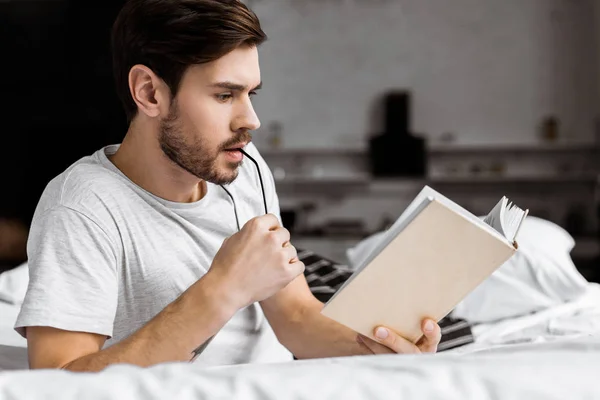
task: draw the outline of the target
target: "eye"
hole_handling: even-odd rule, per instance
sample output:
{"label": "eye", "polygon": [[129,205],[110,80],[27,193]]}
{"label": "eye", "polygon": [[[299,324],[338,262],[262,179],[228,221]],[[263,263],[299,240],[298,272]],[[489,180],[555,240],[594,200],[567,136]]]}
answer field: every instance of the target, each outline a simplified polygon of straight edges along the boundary
{"label": "eye", "polygon": [[227,93],[223,94],[217,94],[216,96],[217,100],[224,103],[228,101],[233,97],[231,93]]}
{"label": "eye", "polygon": [[250,92],[249,93],[249,97],[251,98],[257,95],[257,92],[256,91],[252,91]]}

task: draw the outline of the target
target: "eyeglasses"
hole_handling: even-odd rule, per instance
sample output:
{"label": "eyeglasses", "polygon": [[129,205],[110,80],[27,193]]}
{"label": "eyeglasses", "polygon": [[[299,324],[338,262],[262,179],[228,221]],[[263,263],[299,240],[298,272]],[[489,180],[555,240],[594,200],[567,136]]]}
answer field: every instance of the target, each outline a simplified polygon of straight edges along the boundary
{"label": "eyeglasses", "polygon": [[[256,167],[258,173],[261,189],[265,214],[268,214],[268,209],[267,205],[266,198],[262,176],[258,162],[245,151],[242,149],[240,149],[243,155],[249,159]],[[193,362],[206,348],[214,338],[215,335],[213,335],[191,353],[194,354],[189,362]],[[238,231],[241,229],[239,223],[239,219],[237,213],[237,209],[234,198],[230,192],[221,184],[221,188],[223,188],[233,202],[236,221]]]}
{"label": "eyeglasses", "polygon": [[265,214],[268,214],[268,209],[267,205],[266,198],[263,181],[262,176],[258,162],[252,157],[245,151],[245,150],[241,149],[239,150],[249,159],[255,164],[258,173],[261,189],[263,200]]}
{"label": "eyeglasses", "polygon": [[[267,205],[266,198],[262,176],[258,162],[252,157],[244,150],[240,149],[239,151],[246,157],[253,162],[256,167],[258,173],[261,189],[265,214],[268,214],[268,209]],[[227,194],[230,198],[234,206],[234,210],[237,228],[239,232],[241,229],[239,222],[235,200],[233,196],[229,191],[229,190],[222,185],[220,185],[221,187]]]}

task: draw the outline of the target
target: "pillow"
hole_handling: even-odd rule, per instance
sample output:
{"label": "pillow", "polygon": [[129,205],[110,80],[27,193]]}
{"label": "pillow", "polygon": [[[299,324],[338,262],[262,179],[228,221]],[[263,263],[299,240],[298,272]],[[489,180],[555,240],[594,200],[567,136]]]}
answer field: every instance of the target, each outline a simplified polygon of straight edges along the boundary
{"label": "pillow", "polygon": [[513,257],[506,262],[462,301],[455,309],[451,315],[465,319],[473,323],[487,322],[524,315],[572,300],[585,292],[588,282],[577,269],[571,258],[570,253],[576,241],[561,227],[549,221],[534,217],[527,217],[517,237],[519,248]]}
{"label": "pillow", "polygon": [[[556,224],[546,220],[528,215],[522,226],[517,238],[519,248],[513,257],[506,262],[456,306],[451,315],[473,323],[488,322],[523,315],[574,299],[585,291],[588,282],[578,271],[569,255],[575,244],[573,237],[565,230]],[[356,267],[376,244],[379,233],[366,239],[347,251],[349,262]]]}
{"label": "pillow", "polygon": [[382,231],[374,234],[364,239],[357,244],[353,247],[346,249],[346,255],[348,260],[351,268],[355,270],[364,262],[369,255],[372,250],[376,247],[378,243],[381,239],[385,232],[386,231]]}
{"label": "pillow", "polygon": [[28,285],[29,279],[28,268],[27,263],[24,263],[10,270],[4,272],[0,274],[0,300],[13,304],[18,304],[19,306],[23,302]]}

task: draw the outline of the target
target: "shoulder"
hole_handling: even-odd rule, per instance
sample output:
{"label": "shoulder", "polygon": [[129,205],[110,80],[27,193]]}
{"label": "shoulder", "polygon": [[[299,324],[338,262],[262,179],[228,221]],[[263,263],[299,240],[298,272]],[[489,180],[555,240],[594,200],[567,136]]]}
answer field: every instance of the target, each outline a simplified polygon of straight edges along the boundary
{"label": "shoulder", "polygon": [[86,217],[98,224],[103,226],[105,222],[112,220],[111,215],[113,209],[118,206],[118,200],[126,186],[117,174],[102,164],[96,152],[95,154],[81,158],[49,182],[44,190],[36,208],[34,216],[34,221],[39,219],[44,215],[57,210],[70,210]]}
{"label": "shoulder", "polygon": [[115,173],[104,166],[97,158],[96,154],[84,157],[73,164],[64,171],[49,182],[42,195],[41,203],[49,207],[53,207],[59,205],[76,208],[87,203],[94,203],[97,199],[113,191],[115,187],[119,185],[119,181],[118,177]]}

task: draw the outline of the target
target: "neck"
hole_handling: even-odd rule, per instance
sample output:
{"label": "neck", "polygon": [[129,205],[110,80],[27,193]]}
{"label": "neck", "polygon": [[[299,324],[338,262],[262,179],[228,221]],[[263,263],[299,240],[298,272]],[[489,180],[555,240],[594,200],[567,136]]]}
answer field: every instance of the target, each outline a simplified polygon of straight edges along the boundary
{"label": "neck", "polygon": [[157,138],[156,129],[134,120],[131,124],[125,137],[116,153],[109,158],[114,165],[133,182],[147,191],[159,197],[169,201],[186,203],[198,201],[206,195],[206,182],[196,177],[175,164],[164,154],[159,145]]}

